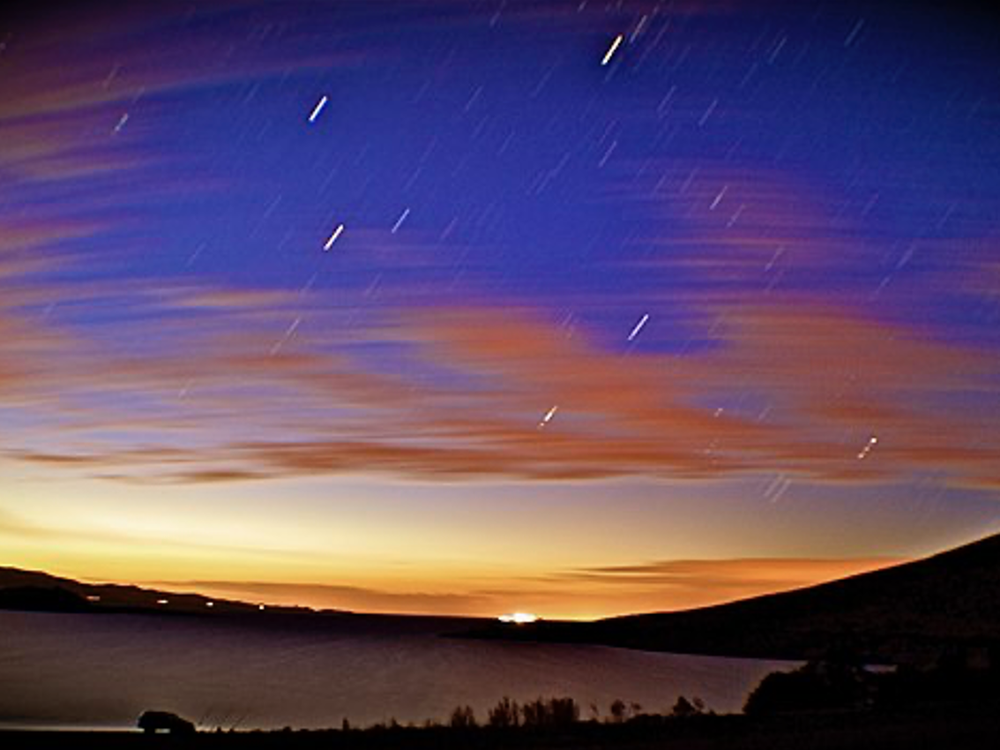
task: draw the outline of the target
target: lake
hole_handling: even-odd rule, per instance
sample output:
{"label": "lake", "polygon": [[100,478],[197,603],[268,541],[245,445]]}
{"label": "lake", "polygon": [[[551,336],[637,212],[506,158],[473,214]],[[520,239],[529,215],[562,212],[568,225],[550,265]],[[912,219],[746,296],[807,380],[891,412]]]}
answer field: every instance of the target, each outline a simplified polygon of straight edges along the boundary
{"label": "lake", "polygon": [[262,616],[259,621],[245,618],[104,614],[61,614],[0,611],[0,726],[132,728],[139,713],[150,708],[169,710],[193,720],[203,728],[338,728],[345,717],[356,727],[394,719],[401,723],[446,720],[455,705],[470,704],[482,722],[489,708],[505,695],[522,702],[538,697],[572,696],[582,707],[581,718],[589,718],[594,703],[603,717],[616,697],[652,712],[668,712],[679,694],[702,697],[708,707],[719,712],[738,711],[752,689],[767,672],[796,666],[788,662],[652,653],[593,646],[478,641],[440,637],[469,627],[469,620],[357,616],[284,619]]}

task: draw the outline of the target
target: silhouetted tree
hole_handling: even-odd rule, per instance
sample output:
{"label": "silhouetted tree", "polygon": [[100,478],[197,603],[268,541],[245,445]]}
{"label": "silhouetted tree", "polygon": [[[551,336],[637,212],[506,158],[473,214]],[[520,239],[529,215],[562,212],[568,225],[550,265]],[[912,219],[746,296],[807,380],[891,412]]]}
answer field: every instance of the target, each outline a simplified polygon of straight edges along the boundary
{"label": "silhouetted tree", "polygon": [[566,726],[575,723],[579,718],[580,711],[579,707],[571,697],[565,697],[563,698],[552,698],[549,702],[549,711],[551,718],[551,723],[555,726]]}
{"label": "silhouetted tree", "polygon": [[617,723],[621,723],[625,720],[626,714],[626,704],[620,699],[615,699],[610,706],[610,712],[613,722]]}
{"label": "silhouetted tree", "polygon": [[701,699],[696,697],[691,702],[681,694],[678,698],[671,711],[671,716],[679,718],[684,718],[702,714],[704,711],[704,703]]}
{"label": "silhouetted tree", "polygon": [[542,698],[538,698],[533,701],[527,702],[522,706],[521,711],[524,726],[537,728],[543,726],[547,723],[546,716],[546,705]]}
{"label": "silhouetted tree", "polygon": [[452,728],[461,729],[476,727],[477,723],[471,706],[457,706],[453,711],[450,718],[450,725]]}
{"label": "silhouetted tree", "polygon": [[540,698],[523,705],[521,710],[524,726],[537,728],[556,727],[564,727],[573,723],[579,719],[579,708],[572,698],[552,698],[547,701]]}
{"label": "silhouetted tree", "polygon": [[509,697],[504,696],[493,709],[489,710],[489,725],[493,727],[502,728],[516,727],[519,725],[520,713],[520,709],[516,701],[512,701]]}

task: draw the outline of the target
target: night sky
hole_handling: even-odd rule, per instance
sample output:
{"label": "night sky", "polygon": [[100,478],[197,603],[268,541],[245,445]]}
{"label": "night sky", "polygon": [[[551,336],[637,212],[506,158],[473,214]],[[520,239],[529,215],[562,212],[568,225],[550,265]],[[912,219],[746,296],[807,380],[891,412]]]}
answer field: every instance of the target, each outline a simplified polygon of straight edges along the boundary
{"label": "night sky", "polygon": [[264,601],[377,611],[589,617],[690,606],[824,580],[957,545],[1000,529],[1000,62],[995,19],[952,2],[440,1],[234,2],[40,2],[22,15],[0,15],[0,563],[92,580],[134,582]]}

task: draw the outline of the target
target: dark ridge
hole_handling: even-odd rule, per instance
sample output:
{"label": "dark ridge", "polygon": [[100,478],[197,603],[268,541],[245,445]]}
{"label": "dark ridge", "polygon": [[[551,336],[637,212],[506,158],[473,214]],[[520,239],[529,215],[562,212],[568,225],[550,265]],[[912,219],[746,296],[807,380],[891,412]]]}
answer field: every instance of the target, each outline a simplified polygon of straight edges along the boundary
{"label": "dark ridge", "polygon": [[17,586],[0,589],[0,609],[7,609],[54,612],[85,612],[91,609],[88,602],[82,597],[62,587],[49,588],[34,586]]}
{"label": "dark ridge", "polygon": [[810,587],[693,610],[625,616],[588,623],[546,622],[517,626],[493,625],[473,636],[600,644],[648,650],[764,658],[809,659],[850,654],[876,663],[933,664],[949,653],[971,649],[996,650],[1000,641],[1000,534],[921,560]]}
{"label": "dark ridge", "polygon": [[[197,594],[169,592],[127,585],[105,584],[88,584],[36,571],[29,571],[8,567],[0,567],[0,609],[34,611],[107,613],[116,612],[199,615],[262,615],[259,604],[207,597]],[[316,611],[305,607],[267,606],[264,613],[273,616],[318,615],[344,615],[350,613],[334,610]]]}

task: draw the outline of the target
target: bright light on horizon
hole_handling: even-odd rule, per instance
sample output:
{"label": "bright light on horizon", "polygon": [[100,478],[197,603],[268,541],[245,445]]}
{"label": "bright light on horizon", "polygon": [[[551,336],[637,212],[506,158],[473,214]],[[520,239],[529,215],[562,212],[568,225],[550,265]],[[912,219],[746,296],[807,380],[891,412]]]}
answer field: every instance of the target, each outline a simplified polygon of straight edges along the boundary
{"label": "bright light on horizon", "polygon": [[535,622],[539,619],[536,615],[522,612],[513,612],[515,613],[505,614],[498,617],[499,621],[506,623],[522,624]]}

